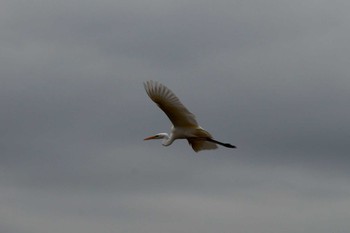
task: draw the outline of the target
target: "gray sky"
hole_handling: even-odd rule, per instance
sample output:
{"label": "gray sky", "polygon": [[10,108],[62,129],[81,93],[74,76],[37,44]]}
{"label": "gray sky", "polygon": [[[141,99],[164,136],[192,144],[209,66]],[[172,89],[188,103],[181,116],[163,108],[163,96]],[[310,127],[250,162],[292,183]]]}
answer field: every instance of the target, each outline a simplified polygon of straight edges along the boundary
{"label": "gray sky", "polygon": [[[349,147],[350,131],[350,46],[350,1],[275,0],[257,1],[181,1],[142,0],[132,1],[32,0],[21,1],[5,0],[0,2],[0,106],[2,110],[0,117],[0,231],[6,233],[93,233],[97,232],[202,233],[222,232],[277,233],[346,233],[350,227],[350,151]],[[157,80],[168,86],[197,117],[199,123],[219,140],[235,144],[239,149],[233,150],[221,147],[216,151],[193,152],[186,141],[179,140],[169,147],[163,147],[158,140],[145,142],[141,139],[156,133],[169,131],[170,123],[166,117],[146,95],[141,82],[152,79]]]}

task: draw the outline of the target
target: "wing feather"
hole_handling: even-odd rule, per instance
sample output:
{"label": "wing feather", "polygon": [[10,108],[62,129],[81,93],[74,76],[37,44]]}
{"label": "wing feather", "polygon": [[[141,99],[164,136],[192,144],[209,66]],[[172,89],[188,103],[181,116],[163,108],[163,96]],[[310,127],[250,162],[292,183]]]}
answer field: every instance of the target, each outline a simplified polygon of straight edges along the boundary
{"label": "wing feather", "polygon": [[195,152],[197,152],[203,150],[207,150],[216,149],[217,147],[217,145],[215,143],[203,140],[202,140],[195,138],[187,138],[187,139],[189,143],[192,147]]}
{"label": "wing feather", "polygon": [[194,115],[183,105],[175,94],[168,88],[160,83],[151,80],[144,83],[145,89],[148,95],[159,107],[168,117],[175,127],[194,127],[199,126],[197,122]]}
{"label": "wing feather", "polygon": [[215,149],[219,146],[216,145],[216,143],[205,140],[207,139],[211,139],[212,137],[210,133],[200,127],[195,130],[195,136],[197,137],[187,138],[187,139],[189,143],[192,147],[195,152],[197,152],[203,150],[208,150]]}

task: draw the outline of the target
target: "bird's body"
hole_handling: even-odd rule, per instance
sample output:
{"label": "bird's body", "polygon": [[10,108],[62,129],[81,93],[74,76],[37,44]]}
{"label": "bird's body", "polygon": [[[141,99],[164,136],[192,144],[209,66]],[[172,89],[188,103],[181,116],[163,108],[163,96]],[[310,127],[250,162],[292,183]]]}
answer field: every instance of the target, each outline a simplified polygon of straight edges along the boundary
{"label": "bird's body", "polygon": [[162,145],[167,146],[172,144],[174,140],[179,139],[187,139],[193,150],[197,152],[203,150],[216,149],[218,144],[227,147],[232,148],[236,147],[230,144],[217,141],[213,139],[209,132],[208,132],[199,126],[194,115],[190,112],[186,108],[175,95],[172,91],[165,86],[157,82],[151,81],[147,81],[144,85],[146,91],[149,97],[161,108],[171,121],[173,124],[170,135],[166,133],[160,133],[154,136],[146,138],[145,140],[156,139],[163,139]]}

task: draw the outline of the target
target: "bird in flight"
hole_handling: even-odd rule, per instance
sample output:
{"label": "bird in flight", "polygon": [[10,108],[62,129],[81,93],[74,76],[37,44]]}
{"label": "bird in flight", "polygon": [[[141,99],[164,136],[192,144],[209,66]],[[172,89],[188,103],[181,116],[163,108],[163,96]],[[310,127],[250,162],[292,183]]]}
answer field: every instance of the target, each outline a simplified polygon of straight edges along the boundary
{"label": "bird in flight", "polygon": [[203,150],[217,149],[217,144],[226,147],[231,148],[235,148],[237,147],[228,143],[223,143],[213,139],[209,132],[208,132],[199,126],[194,115],[182,104],[178,98],[170,89],[158,82],[150,80],[144,83],[145,89],[148,95],[168,117],[172,123],[171,132],[169,136],[167,133],[159,133],[154,136],[148,137],[143,140],[159,139],[163,139],[162,145],[167,146],[171,145],[175,139],[187,139],[189,143],[192,147],[195,152]]}

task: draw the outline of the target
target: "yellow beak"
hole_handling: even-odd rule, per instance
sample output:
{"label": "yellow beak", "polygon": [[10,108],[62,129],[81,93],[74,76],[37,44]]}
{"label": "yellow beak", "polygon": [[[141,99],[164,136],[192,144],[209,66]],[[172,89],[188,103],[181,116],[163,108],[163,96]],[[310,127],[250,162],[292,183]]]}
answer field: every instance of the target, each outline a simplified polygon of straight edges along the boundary
{"label": "yellow beak", "polygon": [[155,136],[150,136],[152,137],[148,137],[143,140],[148,140],[155,139],[157,137]]}

